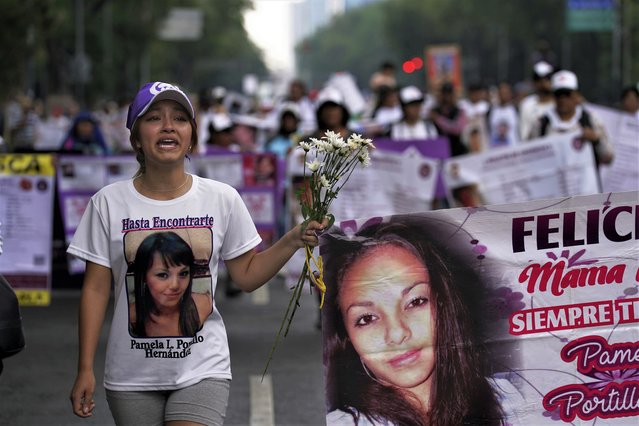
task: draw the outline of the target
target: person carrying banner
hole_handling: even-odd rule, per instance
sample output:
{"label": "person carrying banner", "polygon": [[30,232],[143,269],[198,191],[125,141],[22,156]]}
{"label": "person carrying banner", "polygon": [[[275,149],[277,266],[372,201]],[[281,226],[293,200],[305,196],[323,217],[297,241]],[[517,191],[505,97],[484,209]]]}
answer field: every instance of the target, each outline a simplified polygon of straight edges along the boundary
{"label": "person carrying banner", "polygon": [[634,116],[639,121],[639,84],[638,84],[634,86],[628,86],[623,89],[621,93],[620,100],[620,109]]}
{"label": "person carrying banner", "polygon": [[456,425],[467,424],[500,425],[515,409],[517,401],[523,401],[518,391],[504,378],[491,378],[481,340],[481,287],[479,277],[459,259],[454,259],[430,239],[424,224],[404,216],[393,216],[388,220],[366,225],[353,235],[347,235],[335,226],[322,236],[321,250],[325,258],[326,300],[323,310],[324,352],[327,386],[327,425]]}
{"label": "person carrying banner", "polygon": [[197,135],[194,109],[187,95],[176,86],[161,82],[143,84],[130,106],[127,125],[131,132],[130,141],[139,163],[139,169],[134,178],[108,185],[92,197],[67,251],[87,262],[80,304],[78,372],[70,396],[73,413],[81,417],[90,417],[95,407],[93,397],[95,389],[94,360],[101,329],[114,282],[114,311],[107,350],[104,384],[110,409],[117,425],[150,424],[222,424],[225,414],[231,377],[229,349],[225,328],[216,303],[195,337],[136,338],[129,332],[129,308],[125,281],[128,270],[124,239],[131,232],[185,228],[201,237],[192,247],[205,254],[208,262],[200,267],[208,273],[210,290],[214,296],[219,261],[223,259],[234,282],[245,291],[253,291],[269,281],[300,247],[318,245],[317,234],[327,223],[310,222],[306,228],[297,225],[269,248],[259,253],[255,250],[261,240],[249,213],[237,191],[228,185],[186,173],[184,163],[189,154],[197,150]]}
{"label": "person carrying banner", "polygon": [[553,75],[551,84],[556,104],[554,108],[543,115],[533,130],[533,136],[539,137],[570,132],[581,132],[582,139],[592,143],[597,168],[600,164],[610,164],[614,159],[613,149],[608,140],[605,128],[599,119],[592,111],[588,111],[582,104],[582,98],[578,91],[578,78],[573,72],[566,70],[560,70]]}

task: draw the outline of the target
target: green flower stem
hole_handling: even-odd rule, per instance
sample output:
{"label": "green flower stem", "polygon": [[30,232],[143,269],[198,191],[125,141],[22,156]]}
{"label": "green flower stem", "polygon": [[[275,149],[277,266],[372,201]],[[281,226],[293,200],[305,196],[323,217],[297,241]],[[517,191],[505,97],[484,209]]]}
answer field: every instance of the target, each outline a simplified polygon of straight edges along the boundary
{"label": "green flower stem", "polygon": [[304,266],[297,283],[295,286],[287,307],[285,314],[282,320],[274,342],[262,374],[262,379],[263,379],[267,371],[277,346],[282,335],[282,331],[285,329],[283,337],[286,337],[288,333],[295,313],[299,306],[299,301],[305,280],[308,274],[308,269],[305,261]]}

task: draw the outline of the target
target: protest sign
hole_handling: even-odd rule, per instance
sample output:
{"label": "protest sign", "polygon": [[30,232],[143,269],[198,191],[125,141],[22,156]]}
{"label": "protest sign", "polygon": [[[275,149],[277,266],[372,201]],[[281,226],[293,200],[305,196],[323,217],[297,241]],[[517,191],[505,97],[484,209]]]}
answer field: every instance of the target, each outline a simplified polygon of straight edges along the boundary
{"label": "protest sign", "polygon": [[331,212],[338,220],[366,216],[370,211],[380,212],[384,214],[403,213],[429,210],[432,204],[437,180],[438,161],[423,156],[415,147],[410,147],[402,152],[396,152],[380,150],[371,151],[371,167],[355,169],[347,185],[343,187],[332,205]]}
{"label": "protest sign", "polygon": [[200,176],[213,179],[233,186],[240,194],[249,211],[259,233],[263,240],[258,250],[268,247],[274,242],[278,235],[277,222],[283,208],[282,201],[283,194],[280,182],[282,177],[278,169],[279,166],[275,154],[259,153],[229,153],[210,154],[194,157],[193,164],[194,169]]}
{"label": "protest sign", "polygon": [[[69,244],[91,197],[103,187],[116,181],[132,178],[139,165],[133,156],[89,156],[63,155],[58,157],[56,174],[58,195],[65,236],[65,242]],[[84,269],[84,262],[73,256],[68,256],[69,272],[73,274],[82,273]]]}
{"label": "protest sign", "polygon": [[460,93],[463,88],[460,46],[453,44],[448,45],[435,45],[427,46],[425,50],[426,62],[425,69],[430,91],[435,93],[443,83],[448,82],[454,85],[456,92]]}
{"label": "protest sign", "polygon": [[3,253],[0,257],[0,272],[14,288],[21,305],[48,305],[50,301],[52,262],[52,249],[53,219],[52,212],[54,193],[54,174],[53,157],[49,155],[21,154],[0,154],[0,234],[3,240]]}
{"label": "protest sign", "polygon": [[444,198],[447,194],[443,179],[441,167],[443,160],[450,157],[450,145],[446,137],[440,137],[436,139],[420,140],[396,140],[381,138],[375,138],[375,144],[376,148],[383,151],[396,152],[403,152],[409,147],[414,147],[425,157],[438,160],[436,189],[434,196],[438,198]]}
{"label": "protest sign", "polygon": [[[375,141],[376,149],[370,152],[371,166],[358,168],[353,172],[347,185],[341,188],[338,196],[331,205],[331,212],[337,220],[367,216],[368,212],[375,211],[385,214],[403,213],[430,210],[438,180],[439,161],[423,153],[427,151],[441,153],[444,140],[431,141],[433,148],[425,147],[429,144],[421,144],[414,142],[399,142],[388,140],[384,141]],[[304,176],[304,154],[302,150],[295,150],[291,155],[288,162],[288,176],[293,179]],[[294,194],[289,194],[291,207],[296,207],[300,203],[294,199]]]}
{"label": "protest sign", "polygon": [[609,165],[600,165],[600,172],[603,192],[619,192],[635,190],[639,190],[639,119],[634,115],[594,104],[589,104],[585,107],[600,118],[606,130],[608,139],[613,147],[615,155],[613,162]]}
{"label": "protest sign", "polygon": [[539,199],[590,194],[600,192],[591,143],[584,143],[578,139],[576,134],[561,134],[533,140],[515,147],[495,148],[486,152],[455,157],[446,161],[444,167],[444,180],[449,192],[449,199],[452,206],[462,206],[511,203]]}
{"label": "protest sign", "polygon": [[[327,411],[327,424],[354,424],[353,416],[368,417],[372,424],[414,424],[431,414],[447,424],[494,424],[535,425],[576,424],[636,425],[639,419],[639,326],[639,191],[571,197],[474,208],[461,208],[382,217],[371,217],[341,222],[322,235],[320,245],[327,291],[322,315]],[[415,408],[416,402],[423,404],[423,412]]]}

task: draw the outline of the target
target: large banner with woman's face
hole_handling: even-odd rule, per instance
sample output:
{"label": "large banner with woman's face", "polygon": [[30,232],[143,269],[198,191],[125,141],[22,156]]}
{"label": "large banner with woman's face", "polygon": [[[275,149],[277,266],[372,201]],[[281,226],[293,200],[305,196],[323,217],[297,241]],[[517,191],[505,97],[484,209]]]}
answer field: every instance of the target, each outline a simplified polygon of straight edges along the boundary
{"label": "large banner with woman's face", "polygon": [[328,291],[322,312],[328,425],[473,425],[634,425],[639,424],[639,191],[470,208],[442,210],[340,222],[322,236],[320,249]]}

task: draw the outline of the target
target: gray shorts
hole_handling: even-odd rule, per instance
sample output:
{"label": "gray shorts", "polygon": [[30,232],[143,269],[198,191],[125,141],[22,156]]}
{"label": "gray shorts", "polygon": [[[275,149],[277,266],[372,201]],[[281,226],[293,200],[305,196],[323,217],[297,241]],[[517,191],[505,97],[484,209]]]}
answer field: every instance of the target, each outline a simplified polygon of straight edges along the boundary
{"label": "gray shorts", "polygon": [[223,425],[226,412],[230,388],[230,379],[214,379],[210,378],[182,389],[167,391],[119,391],[105,390],[108,403],[116,424],[125,426],[134,425],[162,426],[165,422],[182,420],[213,426]]}

